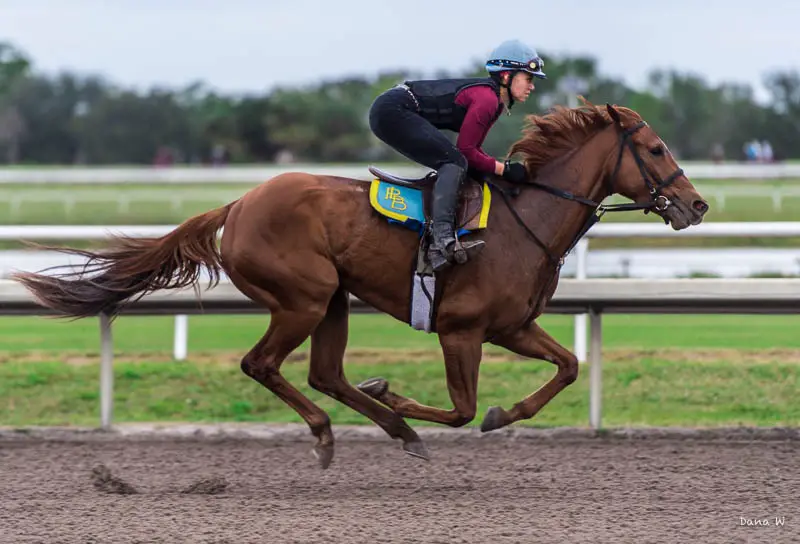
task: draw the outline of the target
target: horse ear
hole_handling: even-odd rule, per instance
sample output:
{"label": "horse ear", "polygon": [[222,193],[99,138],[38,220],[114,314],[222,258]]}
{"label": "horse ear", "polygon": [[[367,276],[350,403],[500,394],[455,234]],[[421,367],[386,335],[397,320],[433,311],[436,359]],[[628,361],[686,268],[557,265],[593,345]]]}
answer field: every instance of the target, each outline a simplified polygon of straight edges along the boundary
{"label": "horse ear", "polygon": [[609,114],[613,120],[617,125],[621,125],[621,118],[618,111],[616,109],[613,105],[607,103],[606,106]]}

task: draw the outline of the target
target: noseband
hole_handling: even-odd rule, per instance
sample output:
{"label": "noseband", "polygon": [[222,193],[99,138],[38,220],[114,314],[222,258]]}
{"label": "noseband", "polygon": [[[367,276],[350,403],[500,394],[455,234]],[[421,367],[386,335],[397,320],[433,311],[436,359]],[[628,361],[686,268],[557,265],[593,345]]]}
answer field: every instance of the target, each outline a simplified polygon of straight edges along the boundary
{"label": "noseband", "polygon": [[643,210],[648,213],[652,210],[663,212],[671,206],[672,202],[661,192],[685,172],[680,167],[663,181],[647,168],[632,139],[634,134],[647,125],[646,121],[641,121],[635,125],[620,131],[619,151],[614,169],[611,175],[606,178],[609,194],[615,194],[614,185],[620,170],[625,149],[630,150],[640,171],[644,183],[648,188],[651,200],[644,203],[628,203],[605,205],[560,189],[533,181],[523,185],[534,187],[564,199],[574,201],[593,208],[594,212],[587,220],[575,238],[562,256],[557,257],[523,221],[511,204],[509,196],[517,196],[521,189],[520,185],[507,190],[492,183],[497,188],[515,219],[545,252],[553,265],[560,267],[564,261],[564,256],[568,254],[595,223],[599,222],[603,215],[607,212]]}

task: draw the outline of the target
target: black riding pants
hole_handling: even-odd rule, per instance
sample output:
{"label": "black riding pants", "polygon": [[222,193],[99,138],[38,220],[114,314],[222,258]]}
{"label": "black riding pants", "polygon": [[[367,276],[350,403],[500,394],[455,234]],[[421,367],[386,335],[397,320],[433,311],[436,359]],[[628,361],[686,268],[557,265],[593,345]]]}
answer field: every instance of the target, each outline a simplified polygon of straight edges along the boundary
{"label": "black riding pants", "polygon": [[415,103],[408,90],[400,87],[396,87],[382,93],[372,104],[369,114],[370,128],[377,137],[406,157],[431,169],[438,170],[445,164],[454,164],[466,172],[468,165],[466,158],[438,129],[417,112]]}

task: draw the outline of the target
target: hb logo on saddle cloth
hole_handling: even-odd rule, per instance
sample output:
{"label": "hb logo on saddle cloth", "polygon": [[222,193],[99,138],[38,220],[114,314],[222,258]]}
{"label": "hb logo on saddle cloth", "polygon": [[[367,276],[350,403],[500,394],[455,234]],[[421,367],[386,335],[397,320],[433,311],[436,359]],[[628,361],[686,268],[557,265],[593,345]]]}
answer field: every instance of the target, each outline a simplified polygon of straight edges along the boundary
{"label": "hb logo on saddle cloth", "polygon": [[[425,235],[430,218],[433,185],[437,175],[434,171],[422,178],[405,178],[386,173],[370,165],[369,170],[376,178],[371,181],[370,194],[370,203],[375,210],[386,218],[389,223],[396,224],[417,232],[420,237],[416,268],[414,272],[410,322],[413,328],[430,332],[435,288],[435,277],[426,258],[428,241]],[[455,217],[455,230],[458,237],[486,228],[491,202],[491,195],[488,184],[478,182],[468,177],[460,188]]]}

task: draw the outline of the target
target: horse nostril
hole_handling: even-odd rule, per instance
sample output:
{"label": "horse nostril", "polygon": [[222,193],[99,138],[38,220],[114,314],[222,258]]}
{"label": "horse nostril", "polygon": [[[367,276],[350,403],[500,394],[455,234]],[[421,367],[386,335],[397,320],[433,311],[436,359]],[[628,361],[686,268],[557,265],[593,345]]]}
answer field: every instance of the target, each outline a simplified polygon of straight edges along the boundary
{"label": "horse nostril", "polygon": [[708,211],[709,207],[709,205],[704,201],[700,200],[696,200],[691,204],[694,209],[702,214],[704,214]]}

